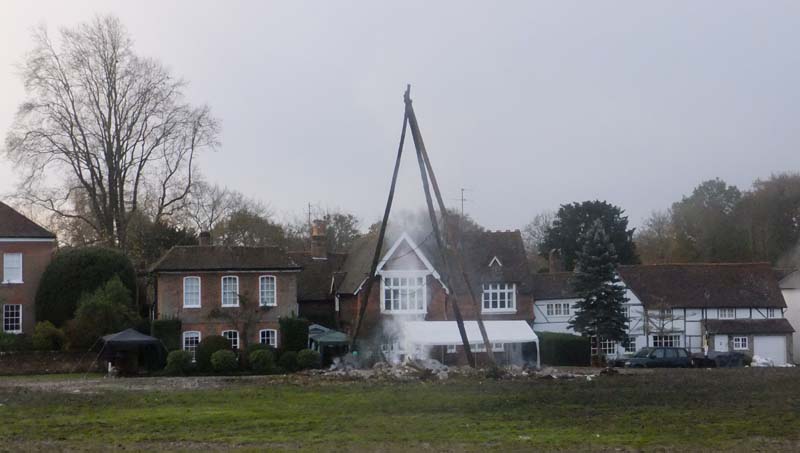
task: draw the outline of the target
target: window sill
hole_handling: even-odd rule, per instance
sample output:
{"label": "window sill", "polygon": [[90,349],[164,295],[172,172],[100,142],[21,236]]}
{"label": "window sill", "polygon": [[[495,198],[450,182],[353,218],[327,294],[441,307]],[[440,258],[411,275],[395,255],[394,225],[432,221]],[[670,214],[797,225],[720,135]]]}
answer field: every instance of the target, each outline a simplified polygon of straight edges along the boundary
{"label": "window sill", "polygon": [[514,314],[518,311],[514,308],[515,309],[484,309],[482,310],[482,314]]}
{"label": "window sill", "polygon": [[5,285],[11,285],[24,284],[24,281],[2,281],[4,282],[0,282],[0,284]]}
{"label": "window sill", "polygon": [[183,308],[186,309],[198,309],[203,308],[200,305],[196,306],[190,306],[184,305]]}
{"label": "window sill", "polygon": [[260,307],[265,307],[269,308],[273,307],[277,307],[277,306],[276,302],[275,304],[259,304]]}
{"label": "window sill", "polygon": [[427,310],[419,311],[405,311],[385,310],[381,310],[382,315],[383,314],[390,315],[422,315],[427,314]]}
{"label": "window sill", "polygon": [[221,308],[237,308],[239,307],[238,303],[237,305],[221,305]]}

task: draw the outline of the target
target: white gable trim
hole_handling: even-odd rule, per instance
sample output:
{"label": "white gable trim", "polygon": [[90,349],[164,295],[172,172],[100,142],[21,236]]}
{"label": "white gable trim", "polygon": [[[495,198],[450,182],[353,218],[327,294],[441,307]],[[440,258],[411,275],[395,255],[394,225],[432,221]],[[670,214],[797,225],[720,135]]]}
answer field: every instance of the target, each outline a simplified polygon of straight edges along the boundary
{"label": "white gable trim", "polygon": [[499,266],[503,267],[502,263],[497,256],[494,256],[492,260],[490,261],[489,266],[490,267],[492,267],[496,262]]}
{"label": "white gable trim", "polygon": [[380,262],[376,270],[376,274],[381,274],[385,272],[395,272],[393,271],[384,271],[383,269],[402,243],[403,241],[407,242],[413,252],[421,261],[428,272],[441,283],[447,293],[449,294],[449,290],[441,279],[440,275],[421,251],[413,239],[412,239],[405,231],[384,256]]}

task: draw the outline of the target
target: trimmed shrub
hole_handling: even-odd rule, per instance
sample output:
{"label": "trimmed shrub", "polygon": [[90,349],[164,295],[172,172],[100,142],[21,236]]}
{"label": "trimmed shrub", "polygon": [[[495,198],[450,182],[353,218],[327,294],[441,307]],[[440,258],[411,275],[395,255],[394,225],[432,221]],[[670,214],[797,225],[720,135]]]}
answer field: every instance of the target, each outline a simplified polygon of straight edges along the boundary
{"label": "trimmed shrub", "polygon": [[256,351],[261,350],[265,350],[270,351],[273,355],[273,360],[275,356],[276,358],[275,350],[268,345],[257,343],[251,343],[246,346],[243,353],[240,358],[242,363],[242,367],[247,369],[251,368],[249,359],[251,354]]}
{"label": "trimmed shrub", "polygon": [[130,293],[119,278],[115,276],[103,286],[91,294],[83,295],[75,313],[75,318],[67,326],[66,331],[69,342],[69,347],[81,349],[91,347],[101,336],[136,326],[141,319],[136,312],[131,309],[132,304]]}
{"label": "trimmed shrub", "polygon": [[167,357],[167,363],[165,369],[165,373],[172,375],[187,375],[193,368],[192,355],[189,351],[175,350],[169,353]]}
{"label": "trimmed shrub", "polygon": [[283,317],[279,318],[279,322],[281,338],[282,349],[286,351],[298,351],[307,348],[308,340],[308,323],[305,319],[293,317]]}
{"label": "trimmed shrub", "polygon": [[182,327],[181,319],[162,319],[160,320],[152,320],[150,327],[150,335],[161,340],[168,351],[180,350],[182,347],[181,341]]}
{"label": "trimmed shrub", "polygon": [[251,352],[248,357],[250,368],[254,371],[260,373],[268,373],[273,371],[275,367],[274,359],[274,355],[272,351],[268,349],[258,349]]}
{"label": "trimmed shrub", "polygon": [[211,355],[211,364],[214,371],[220,373],[225,373],[235,371],[238,367],[238,361],[235,353],[231,350],[218,350]]}
{"label": "trimmed shrub", "polygon": [[65,346],[66,340],[65,334],[61,329],[57,328],[49,321],[44,321],[36,324],[34,330],[34,334],[32,338],[32,344],[35,350],[47,351],[60,350]]}
{"label": "trimmed shrub", "polygon": [[293,351],[286,351],[281,354],[279,359],[278,364],[285,372],[294,372],[298,370],[297,352]]}
{"label": "trimmed shrub", "polygon": [[[50,321],[57,327],[61,327],[74,316],[80,300],[84,294],[91,293],[104,285],[113,277],[117,276],[130,294],[136,294],[136,277],[133,265],[125,255],[117,250],[99,247],[88,247],[77,249],[70,249],[58,252],[43,273],[35,299],[36,319],[40,321]],[[129,302],[131,310],[137,311],[132,297]]]}
{"label": "trimmed shrub", "polygon": [[319,352],[308,349],[303,349],[297,353],[297,362],[298,368],[302,370],[315,368],[319,368],[321,365],[321,357]]}
{"label": "trimmed shrub", "polygon": [[204,338],[197,347],[195,355],[197,367],[203,371],[208,371],[212,370],[211,358],[214,353],[221,350],[230,350],[231,348],[230,341],[222,336],[215,335]]}
{"label": "trimmed shrub", "polygon": [[563,333],[540,332],[536,332],[539,339],[540,345],[541,363],[544,364],[558,366],[586,366],[590,365],[591,358],[590,339],[585,337]]}
{"label": "trimmed shrub", "polygon": [[0,332],[0,352],[19,351],[27,351],[32,349],[32,341],[26,336],[22,334],[15,334]]}

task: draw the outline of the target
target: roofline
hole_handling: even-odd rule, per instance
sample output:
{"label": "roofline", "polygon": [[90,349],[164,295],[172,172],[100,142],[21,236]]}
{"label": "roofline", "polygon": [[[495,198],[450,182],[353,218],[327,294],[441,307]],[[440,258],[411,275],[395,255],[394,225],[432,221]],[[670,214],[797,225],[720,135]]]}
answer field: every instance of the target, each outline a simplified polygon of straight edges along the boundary
{"label": "roofline", "polygon": [[284,272],[288,273],[301,271],[303,267],[291,267],[287,268],[243,268],[239,269],[231,268],[214,268],[192,269],[154,269],[149,272],[151,273],[162,273],[166,274],[177,273],[243,273],[272,272]]}
{"label": "roofline", "polygon": [[5,236],[0,238],[0,243],[17,242],[54,242],[58,240],[55,236],[49,237],[32,237],[28,236],[16,237]]}
{"label": "roofline", "polygon": [[759,266],[764,265],[772,268],[772,264],[765,261],[756,261],[752,262],[725,262],[715,263],[711,262],[679,263],[664,263],[642,264],[635,264],[619,265],[618,268],[657,267],[665,267],[672,266],[679,267],[722,266],[726,267],[743,266]]}

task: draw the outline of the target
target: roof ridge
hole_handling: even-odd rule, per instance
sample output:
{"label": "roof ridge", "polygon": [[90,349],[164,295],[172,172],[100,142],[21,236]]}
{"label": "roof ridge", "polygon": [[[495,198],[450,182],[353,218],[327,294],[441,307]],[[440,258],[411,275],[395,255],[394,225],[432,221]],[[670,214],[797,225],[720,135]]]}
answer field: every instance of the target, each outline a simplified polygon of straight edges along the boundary
{"label": "roof ridge", "polygon": [[716,266],[747,266],[766,265],[772,267],[771,263],[764,261],[754,261],[750,262],[719,262],[721,263],[705,262],[679,263],[658,263],[636,264],[621,265],[617,267],[624,268],[649,267],[694,267],[709,266],[707,267]]}

